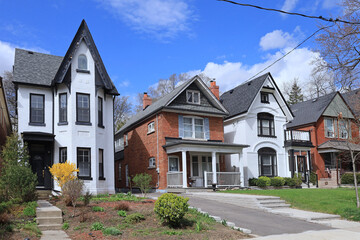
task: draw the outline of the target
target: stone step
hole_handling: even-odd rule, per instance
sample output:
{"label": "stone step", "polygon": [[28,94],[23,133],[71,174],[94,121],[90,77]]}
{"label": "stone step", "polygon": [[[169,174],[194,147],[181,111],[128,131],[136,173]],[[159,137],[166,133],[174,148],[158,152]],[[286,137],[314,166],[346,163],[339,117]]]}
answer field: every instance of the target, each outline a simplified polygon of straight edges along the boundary
{"label": "stone step", "polygon": [[36,213],[37,217],[45,218],[46,217],[62,217],[62,212],[61,210],[57,208],[53,208],[47,209],[46,210],[37,208]]}
{"label": "stone step", "polygon": [[63,221],[62,217],[37,217],[36,221],[38,225],[43,225],[58,224],[62,224],[63,222]]}
{"label": "stone step", "polygon": [[287,203],[283,200],[268,200],[264,201],[260,201],[260,204],[264,205],[273,204],[280,204]]}
{"label": "stone step", "polygon": [[290,204],[286,204],[282,203],[284,204],[271,204],[263,205],[264,207],[269,208],[286,208],[290,207]]}
{"label": "stone step", "polygon": [[264,200],[262,201],[269,200],[280,200],[280,197],[262,197],[260,198],[255,198],[259,201],[261,201]]}
{"label": "stone step", "polygon": [[54,230],[61,230],[62,228],[62,224],[50,224],[46,225],[38,225],[38,227],[41,231]]}

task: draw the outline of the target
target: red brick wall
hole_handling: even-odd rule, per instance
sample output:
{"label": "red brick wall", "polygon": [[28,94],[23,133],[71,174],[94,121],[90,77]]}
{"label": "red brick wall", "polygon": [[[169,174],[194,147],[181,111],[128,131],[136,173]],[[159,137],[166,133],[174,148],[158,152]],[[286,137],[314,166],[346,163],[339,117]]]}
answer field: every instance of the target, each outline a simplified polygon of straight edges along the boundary
{"label": "red brick wall", "polygon": [[[165,145],[165,137],[172,137],[176,138],[179,137],[178,124],[178,113],[162,112],[158,114],[158,126],[156,126],[156,116],[154,116],[128,132],[128,146],[125,147],[124,152],[124,160],[122,161],[122,178],[121,182],[117,183],[117,186],[121,188],[125,188],[125,165],[128,164],[129,168],[129,176],[135,176],[136,174],[145,172],[152,176],[152,186],[164,189],[167,187],[166,173],[168,172],[168,156],[165,150],[162,146]],[[210,140],[219,140],[224,141],[223,126],[223,121],[221,117],[209,117]],[[156,158],[156,167],[158,167],[160,171],[160,175],[157,174],[156,169],[148,169],[149,164],[148,160],[151,156]],[[147,135],[147,126],[151,121],[155,121],[155,132]],[[189,177],[190,175],[190,157],[188,152],[187,154],[187,171]],[[180,170],[182,168],[181,159],[181,153],[171,154],[179,157]],[[157,134],[159,139],[157,146]],[[159,179],[159,186],[156,185]],[[159,152],[157,157],[157,147]],[[199,117],[203,117],[200,114]]]}

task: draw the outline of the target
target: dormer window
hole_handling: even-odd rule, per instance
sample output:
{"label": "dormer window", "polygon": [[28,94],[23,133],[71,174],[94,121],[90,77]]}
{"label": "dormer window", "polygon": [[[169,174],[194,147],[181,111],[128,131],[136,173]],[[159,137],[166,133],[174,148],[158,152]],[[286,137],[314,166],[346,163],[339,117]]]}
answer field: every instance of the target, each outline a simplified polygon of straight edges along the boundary
{"label": "dormer window", "polygon": [[269,103],[269,93],[261,92],[261,103]]}
{"label": "dormer window", "polygon": [[155,132],[155,127],[154,122],[150,122],[148,125],[148,133],[147,131],[148,134],[154,132]]}
{"label": "dormer window", "polygon": [[87,59],[85,55],[84,54],[80,54],[82,55],[79,55],[78,60],[78,69],[81,70],[88,70],[87,61]]}
{"label": "dormer window", "polygon": [[200,104],[200,92],[195,90],[187,90],[186,95],[187,99],[187,103],[198,104]]}

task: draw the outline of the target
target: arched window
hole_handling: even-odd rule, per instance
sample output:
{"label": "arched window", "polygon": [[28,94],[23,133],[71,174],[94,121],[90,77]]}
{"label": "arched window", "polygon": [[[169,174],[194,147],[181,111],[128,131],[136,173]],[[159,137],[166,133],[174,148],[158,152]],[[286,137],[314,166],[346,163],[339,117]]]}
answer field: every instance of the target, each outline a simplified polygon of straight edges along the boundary
{"label": "arched window", "polygon": [[78,60],[78,69],[83,70],[88,70],[87,63],[87,59],[85,55],[84,54],[80,54],[82,55],[79,55]]}
{"label": "arched window", "polygon": [[277,167],[276,152],[274,149],[270,148],[262,148],[258,150],[259,172],[259,176],[266,176],[270,177],[277,176]]}
{"label": "arched window", "polygon": [[258,135],[261,136],[275,136],[274,120],[274,116],[268,113],[258,113],[257,117],[258,119]]}

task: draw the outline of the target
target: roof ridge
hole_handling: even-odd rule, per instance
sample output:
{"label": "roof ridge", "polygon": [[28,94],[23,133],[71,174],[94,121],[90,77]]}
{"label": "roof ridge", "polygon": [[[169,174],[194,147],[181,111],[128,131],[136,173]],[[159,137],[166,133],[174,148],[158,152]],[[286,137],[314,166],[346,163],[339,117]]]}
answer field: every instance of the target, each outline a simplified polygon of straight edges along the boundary
{"label": "roof ridge", "polygon": [[333,95],[337,93],[337,91],[335,91],[330,93],[314,98],[312,98],[308,100],[296,103],[297,104],[290,105],[293,106],[300,104],[306,103],[314,100],[317,99],[323,98],[328,96]]}
{"label": "roof ridge", "polygon": [[240,87],[246,84],[247,83],[254,81],[266,75],[268,75],[271,73],[269,72],[268,72],[264,74],[249,81],[247,80],[242,83],[239,85],[234,87],[227,91],[222,94],[222,95],[228,92],[230,92],[230,91]]}

